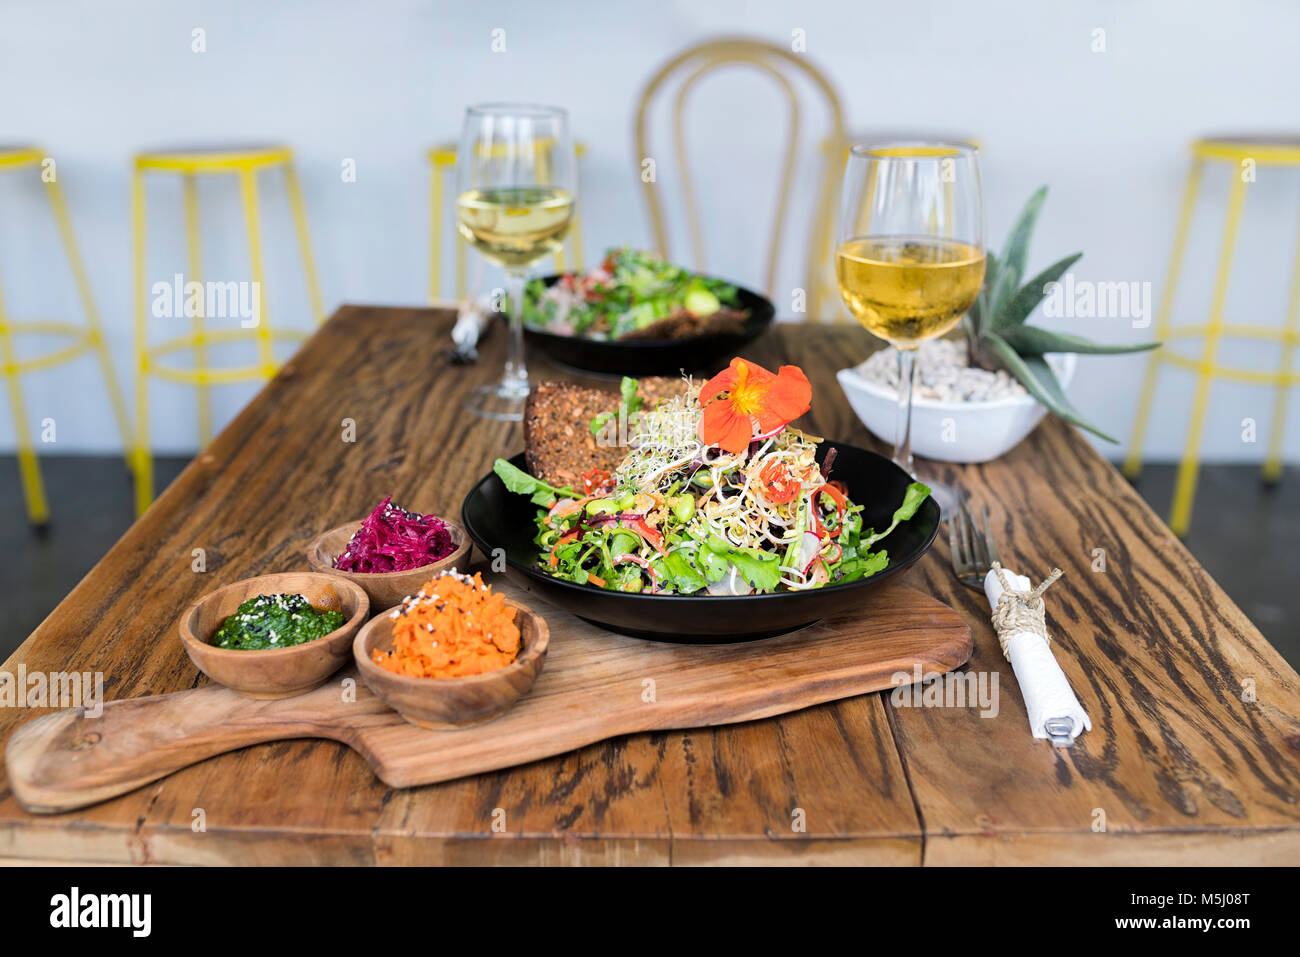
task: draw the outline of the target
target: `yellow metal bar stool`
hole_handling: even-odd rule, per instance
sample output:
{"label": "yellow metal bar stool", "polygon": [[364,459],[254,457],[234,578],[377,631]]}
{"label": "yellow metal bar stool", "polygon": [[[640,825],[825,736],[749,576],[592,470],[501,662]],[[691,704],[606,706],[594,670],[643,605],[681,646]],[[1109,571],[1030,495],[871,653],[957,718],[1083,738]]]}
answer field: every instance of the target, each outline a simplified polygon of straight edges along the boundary
{"label": "yellow metal bar stool", "polygon": [[[143,512],[153,500],[153,465],[149,437],[148,381],[151,376],[197,388],[200,446],[205,446],[211,438],[210,386],[271,378],[278,367],[273,355],[274,341],[301,341],[309,334],[297,329],[273,329],[265,309],[264,274],[258,192],[258,173],[276,169],[282,170],[304,270],[311,309],[316,325],[325,319],[311,247],[305,209],[291,149],[279,146],[155,151],[135,155],[132,177],[132,213],[135,307],[135,351],[137,422],[131,459],[135,478],[137,515]],[[250,281],[257,297],[257,322],[253,327],[217,331],[206,327],[202,307],[191,318],[191,333],[150,346],[148,338],[148,315],[146,245],[146,174],[170,174],[182,177],[187,254],[188,282],[202,285],[199,205],[197,181],[199,176],[232,175],[238,178],[249,251]],[[235,342],[255,342],[258,361],[246,366],[215,368],[208,363],[208,346]],[[194,360],[188,369],[163,364],[165,356],[189,350]]]}
{"label": "yellow metal bar stool", "polygon": [[[1283,327],[1225,322],[1224,307],[1234,251],[1248,184],[1254,182],[1257,167],[1300,167],[1300,137],[1225,136],[1202,139],[1192,143],[1192,165],[1186,184],[1170,262],[1158,311],[1156,338],[1162,342],[1200,338],[1203,342],[1199,359],[1165,348],[1150,354],[1130,447],[1124,465],[1124,473],[1133,480],[1140,474],[1142,449],[1160,366],[1164,363],[1196,373],[1197,380],[1185,447],[1175,484],[1169,523],[1175,534],[1184,535],[1190,525],[1199,466],[1200,442],[1213,378],[1275,387],[1270,441],[1263,469],[1265,481],[1274,482],[1281,476],[1281,450],[1288,386],[1300,385],[1300,373],[1291,370],[1293,352],[1300,339],[1300,236],[1298,236],[1285,321]],[[1172,306],[1204,168],[1208,161],[1232,166],[1232,182],[1207,323],[1171,326]],[[1276,372],[1217,365],[1217,349],[1222,338],[1248,338],[1281,344]]]}
{"label": "yellow metal bar stool", "polygon": [[[432,148],[427,155],[431,169],[430,194],[432,223],[429,302],[438,302],[447,299],[442,282],[443,230],[447,214],[445,203],[446,192],[445,183],[454,170],[457,159],[457,148],[455,144],[444,144]],[[455,242],[455,277],[454,296],[457,301],[463,301],[468,295],[467,243]],[[583,269],[583,250],[578,208],[575,207],[567,238],[575,269]],[[565,272],[565,250],[563,244],[555,253],[556,271]],[[586,150],[584,143],[576,142],[574,146],[575,155],[580,161]]]}
{"label": "yellow metal bar stool", "polygon": [[[40,170],[85,316],[85,324],[54,320],[14,321],[9,318],[0,293],[0,355],[14,422],[20,472],[28,516],[33,525],[43,526],[49,519],[49,508],[26,415],[20,379],[22,375],[59,365],[93,349],[99,358],[113,410],[118,422],[124,447],[130,446],[130,424],[123,398],[102,333],[102,329],[55,166],[49,164],[47,153],[35,147],[0,147],[0,173],[33,167]],[[69,343],[53,352],[33,358],[19,359],[13,337],[24,334],[55,335],[71,339]]]}

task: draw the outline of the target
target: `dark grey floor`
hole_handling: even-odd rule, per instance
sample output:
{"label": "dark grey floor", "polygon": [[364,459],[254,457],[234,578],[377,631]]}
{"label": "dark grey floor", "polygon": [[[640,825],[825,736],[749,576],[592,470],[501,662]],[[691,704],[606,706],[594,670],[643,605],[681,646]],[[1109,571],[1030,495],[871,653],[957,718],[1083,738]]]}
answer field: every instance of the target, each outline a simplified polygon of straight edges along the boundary
{"label": "dark grey floor", "polygon": [[[6,603],[0,618],[0,660],[6,659],[128,527],[133,519],[131,479],[121,459],[92,457],[45,457],[41,463],[54,516],[46,532],[38,535],[26,524],[15,458],[0,455],[0,593]],[[1275,489],[1262,486],[1257,467],[1211,466],[1202,469],[1195,513],[1186,543],[1199,560],[1292,665],[1300,669],[1300,478],[1293,469]],[[1173,466],[1147,466],[1137,488],[1163,516],[1167,513],[1175,470]],[[184,459],[159,459],[156,464],[158,488],[166,486],[186,464]]]}
{"label": "dark grey floor", "polygon": [[[44,532],[36,532],[27,522],[16,458],[12,455],[0,456],[0,559],[0,593],[7,605],[0,617],[0,662],[9,656],[130,526],[134,518],[133,481],[123,458],[76,456],[42,456],[41,467],[52,517]],[[155,459],[156,489],[161,490],[179,474],[189,460],[181,458]]]}

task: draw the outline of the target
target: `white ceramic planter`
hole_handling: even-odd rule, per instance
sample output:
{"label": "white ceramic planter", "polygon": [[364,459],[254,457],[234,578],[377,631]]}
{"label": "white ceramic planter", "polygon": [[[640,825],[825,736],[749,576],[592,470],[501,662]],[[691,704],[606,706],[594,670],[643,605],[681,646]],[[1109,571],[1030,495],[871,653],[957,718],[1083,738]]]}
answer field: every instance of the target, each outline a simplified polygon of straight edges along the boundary
{"label": "white ceramic planter", "polygon": [[[1048,411],[1028,394],[981,402],[953,402],[914,397],[912,416],[912,450],[914,454],[936,460],[960,463],[982,463],[998,458],[1019,444],[1037,425]],[[855,367],[837,371],[837,378],[854,411],[870,432],[892,446],[896,424],[897,398],[891,390],[868,380]],[[1061,354],[1049,358],[1063,389],[1067,389],[1075,373],[1077,355]]]}

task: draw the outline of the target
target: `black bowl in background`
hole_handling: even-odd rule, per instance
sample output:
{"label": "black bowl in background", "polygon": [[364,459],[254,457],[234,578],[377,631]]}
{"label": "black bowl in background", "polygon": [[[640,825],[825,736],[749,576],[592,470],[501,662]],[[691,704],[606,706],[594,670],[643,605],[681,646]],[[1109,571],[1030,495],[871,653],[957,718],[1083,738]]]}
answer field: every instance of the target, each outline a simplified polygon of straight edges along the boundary
{"label": "black bowl in background", "polygon": [[[649,340],[642,339],[605,341],[552,333],[525,326],[527,348],[541,350],[561,364],[581,370],[619,376],[672,375],[719,367],[741,352],[743,348],[767,330],[775,317],[775,307],[769,299],[742,287],[737,287],[740,308],[748,312],[741,332],[736,334],[706,335],[684,338]],[[559,274],[542,278],[548,286],[559,280]]]}
{"label": "black bowl in background", "polygon": [[[493,472],[473,486],[462,506],[462,524],[481,552],[490,557],[497,548],[503,549],[509,570],[543,598],[582,618],[622,634],[664,641],[697,644],[752,640],[795,630],[823,618],[851,611],[860,605],[866,591],[920,559],[937,535],[941,509],[930,497],[912,517],[876,546],[888,549],[889,565],[871,578],[809,590],[745,596],[659,595],[625,593],[559,580],[538,569],[539,550],[534,541],[538,508],[525,496],[509,492]],[[819,461],[830,447],[838,449],[832,476],[844,483],[853,502],[863,504],[864,528],[887,528],[912,478],[887,458],[853,446],[827,442],[819,450]],[[522,452],[509,461],[525,470]]]}

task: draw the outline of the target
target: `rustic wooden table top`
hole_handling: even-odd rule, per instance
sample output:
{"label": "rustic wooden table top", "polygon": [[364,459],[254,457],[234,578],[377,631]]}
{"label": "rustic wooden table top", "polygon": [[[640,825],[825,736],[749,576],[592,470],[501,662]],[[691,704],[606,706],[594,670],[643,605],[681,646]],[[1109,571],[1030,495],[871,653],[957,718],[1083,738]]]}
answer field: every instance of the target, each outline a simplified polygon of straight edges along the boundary
{"label": "rustic wooden table top", "polygon": [[[330,741],[287,741],[228,753],[93,808],[57,816],[27,815],[0,784],[0,859],[165,863],[749,863],[1300,863],[1300,678],[1117,473],[1072,430],[1051,418],[1011,454],[989,465],[942,469],[991,510],[1004,562],[1037,580],[1058,564],[1066,573],[1047,595],[1055,653],[1095,725],[1067,751],[1032,738],[1014,676],[998,650],[983,596],[954,581],[942,542],[902,579],[957,608],[975,631],[970,670],[998,675],[998,716],[970,707],[905,707],[875,693],[743,725],[630,736],[522,767],[412,790],[389,790],[350,749]],[[5,664],[6,671],[102,671],[107,699],[177,691],[205,683],[183,652],[174,630],[180,611],[204,592],[246,576],[301,568],[309,539],[388,493],[457,515],[462,496],[497,456],[522,448],[521,427],[462,415],[461,397],[500,372],[504,336],[496,330],[473,367],[449,366],[442,354],[452,318],[449,311],[344,307],[159,499]],[[799,363],[815,385],[809,432],[879,448],[852,415],[833,372],[866,356],[869,337],[852,327],[779,326],[746,353],[762,364]],[[0,708],[0,740],[38,713],[40,709]],[[534,357],[533,377],[569,378]],[[195,548],[205,549],[206,573],[191,571]],[[355,422],[355,442],[343,442],[344,419]]]}

